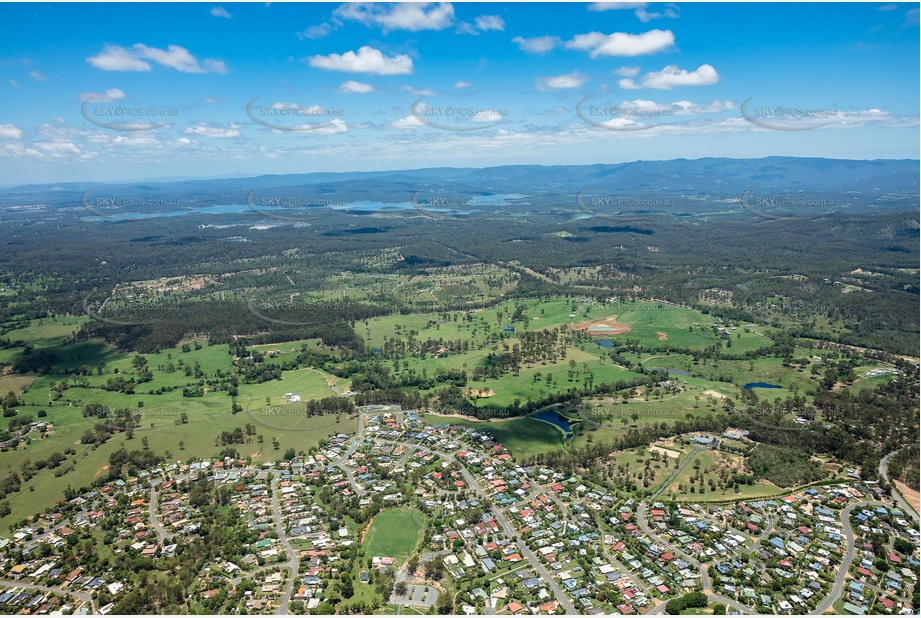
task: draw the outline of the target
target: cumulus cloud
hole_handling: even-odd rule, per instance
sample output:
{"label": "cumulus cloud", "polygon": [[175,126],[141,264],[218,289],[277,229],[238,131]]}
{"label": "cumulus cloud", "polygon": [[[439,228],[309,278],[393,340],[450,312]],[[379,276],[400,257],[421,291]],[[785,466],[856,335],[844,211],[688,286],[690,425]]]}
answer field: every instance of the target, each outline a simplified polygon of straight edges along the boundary
{"label": "cumulus cloud", "polygon": [[623,89],[632,90],[646,88],[668,90],[683,86],[700,86],[716,84],[719,80],[719,76],[716,70],[710,64],[705,64],[692,71],[684,70],[675,65],[666,66],[661,71],[645,73],[638,83],[629,77],[618,81],[618,86]]}
{"label": "cumulus cloud", "polygon": [[113,45],[106,45],[101,53],[94,56],[87,58],[87,62],[98,69],[106,71],[150,71],[152,67],[150,64],[139,58],[135,51],[127,48]]}
{"label": "cumulus cloud", "polygon": [[648,3],[644,2],[596,2],[590,4],[588,8],[589,11],[597,12],[613,10],[633,10],[637,18],[641,21],[645,23],[654,19],[665,18],[678,18],[677,6],[669,4],[662,12],[648,10]]}
{"label": "cumulus cloud", "polygon": [[503,31],[505,25],[504,21],[500,16],[492,15],[482,15],[475,18],[475,26],[481,31]]}
{"label": "cumulus cloud", "polygon": [[231,19],[232,15],[226,10],[220,6],[216,6],[211,8],[210,13],[213,16],[227,19]]}
{"label": "cumulus cloud", "polygon": [[86,59],[95,68],[107,71],[151,71],[150,60],[162,66],[186,73],[227,73],[227,66],[223,61],[214,59],[207,59],[200,61],[186,49],[177,45],[168,45],[166,49],[161,49],[138,43],[131,48],[107,45],[101,53]]}
{"label": "cumulus cloud", "polygon": [[529,53],[538,54],[543,54],[563,45],[563,41],[557,36],[543,36],[527,38],[519,36],[513,37],[512,42],[516,43],[521,50]]}
{"label": "cumulus cloud", "polygon": [[240,137],[240,133],[238,129],[241,125],[235,123],[231,123],[226,126],[222,126],[216,123],[200,122],[183,130],[183,135],[188,135],[213,138],[233,138]]}
{"label": "cumulus cloud", "polygon": [[537,78],[535,83],[538,90],[572,89],[577,88],[589,81],[589,77],[576,71],[558,76],[544,77]]}
{"label": "cumulus cloud", "polygon": [[640,34],[632,34],[619,32],[608,34],[597,32],[576,35],[572,40],[566,43],[566,48],[588,51],[590,57],[595,58],[609,56],[618,56],[629,57],[652,54],[670,49],[674,45],[675,39],[674,34],[669,30],[662,30],[656,29]]}
{"label": "cumulus cloud", "polygon": [[410,115],[390,123],[390,127],[397,129],[413,129],[424,125],[415,115]]}
{"label": "cumulus cloud", "polygon": [[109,102],[124,99],[126,95],[123,91],[117,88],[110,88],[101,93],[95,92],[84,92],[79,95],[81,101],[88,102],[100,102],[98,103]]}
{"label": "cumulus cloud", "polygon": [[459,24],[457,32],[463,34],[470,34],[477,35],[483,32],[492,31],[504,31],[505,23],[503,19],[499,16],[493,15],[482,15],[475,18],[474,24],[470,24],[465,22]]}
{"label": "cumulus cloud", "polygon": [[454,20],[454,8],[449,2],[427,3],[387,3],[353,2],[340,5],[333,13],[334,17],[341,20],[355,21],[369,27],[379,27],[384,33],[395,30],[417,31],[430,30],[439,31],[451,26]]}
{"label": "cumulus cloud", "polygon": [[386,56],[379,50],[368,46],[363,46],[357,51],[348,51],[342,54],[316,55],[311,57],[307,60],[311,66],[322,69],[356,73],[365,73],[381,75],[390,75],[411,74],[413,70],[413,61],[408,55]]}
{"label": "cumulus cloud", "polygon": [[7,139],[12,139],[17,140],[22,137],[22,130],[18,127],[12,124],[0,124],[0,138]]}
{"label": "cumulus cloud", "polygon": [[374,92],[374,88],[372,85],[350,80],[349,80],[342,83],[339,88],[339,92],[347,94],[361,94]]}
{"label": "cumulus cloud", "polygon": [[454,85],[455,90],[456,89],[470,88],[473,85],[469,82],[463,81],[457,81]]}

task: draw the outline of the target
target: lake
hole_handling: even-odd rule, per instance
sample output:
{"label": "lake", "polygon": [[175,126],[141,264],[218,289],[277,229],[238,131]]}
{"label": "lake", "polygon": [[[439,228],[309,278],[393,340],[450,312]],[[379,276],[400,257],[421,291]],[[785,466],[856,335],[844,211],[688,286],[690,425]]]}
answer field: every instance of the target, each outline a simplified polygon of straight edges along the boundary
{"label": "lake", "polygon": [[555,410],[544,410],[530,415],[531,418],[551,424],[559,428],[564,434],[566,439],[574,437],[570,420]]}
{"label": "lake", "polygon": [[782,386],[763,382],[753,382],[751,383],[745,384],[742,388],[746,390],[750,390],[754,388],[782,388]]}

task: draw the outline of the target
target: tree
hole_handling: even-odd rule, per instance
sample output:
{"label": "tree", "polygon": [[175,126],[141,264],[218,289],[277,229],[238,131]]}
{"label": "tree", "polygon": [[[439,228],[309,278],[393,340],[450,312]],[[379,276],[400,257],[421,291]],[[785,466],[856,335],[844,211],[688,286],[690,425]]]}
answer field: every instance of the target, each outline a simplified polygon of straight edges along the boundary
{"label": "tree", "polygon": [[399,598],[407,594],[408,588],[406,582],[402,581],[397,582],[394,588],[394,592]]}

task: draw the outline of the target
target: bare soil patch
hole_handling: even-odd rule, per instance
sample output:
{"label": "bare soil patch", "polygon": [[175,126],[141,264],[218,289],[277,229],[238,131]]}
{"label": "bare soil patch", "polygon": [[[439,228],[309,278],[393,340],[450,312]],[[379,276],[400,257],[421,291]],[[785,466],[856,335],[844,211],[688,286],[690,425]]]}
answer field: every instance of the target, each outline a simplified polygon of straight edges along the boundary
{"label": "bare soil patch", "polygon": [[658,340],[660,341],[664,341],[669,339],[667,334],[663,332],[659,331],[657,331]]}
{"label": "bare soil patch", "polygon": [[478,398],[486,398],[494,396],[496,393],[492,389],[486,388],[488,389],[472,389],[465,391],[465,395],[468,396]]}
{"label": "bare soil patch", "polygon": [[714,397],[718,399],[725,399],[729,397],[712,389],[704,391],[704,394],[710,396]]}
{"label": "bare soil patch", "polygon": [[657,446],[652,446],[648,448],[648,452],[653,452],[662,454],[670,458],[678,458],[682,455],[680,452],[672,450]]}
{"label": "bare soil patch", "polygon": [[616,321],[617,315],[610,316],[591,321],[573,323],[569,326],[575,330],[586,331],[591,334],[598,335],[618,335],[630,332],[630,327],[624,324],[620,324]]}
{"label": "bare soil patch", "polygon": [[916,512],[921,512],[921,493],[919,493],[918,489],[909,487],[905,484],[899,481],[893,481],[898,490],[903,496],[909,504],[913,507]]}

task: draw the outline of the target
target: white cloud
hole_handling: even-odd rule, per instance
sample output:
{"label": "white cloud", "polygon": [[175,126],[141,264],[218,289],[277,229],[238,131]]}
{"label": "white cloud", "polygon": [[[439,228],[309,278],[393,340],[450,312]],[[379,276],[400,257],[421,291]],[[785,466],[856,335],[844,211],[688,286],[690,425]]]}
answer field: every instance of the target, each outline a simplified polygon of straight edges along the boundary
{"label": "white cloud", "polygon": [[0,138],[19,140],[22,136],[22,130],[16,126],[12,124],[0,124]]}
{"label": "white cloud", "polygon": [[102,52],[95,56],[87,58],[87,62],[98,69],[106,71],[151,71],[151,65],[143,60],[141,60],[133,50],[118,46],[112,45],[106,45]]}
{"label": "white cloud", "polygon": [[393,122],[390,126],[397,129],[408,129],[420,127],[424,124],[414,115],[410,115]]}
{"label": "white cloud", "polygon": [[559,37],[553,36],[543,36],[528,38],[517,36],[511,40],[518,45],[521,50],[529,53],[542,54],[550,51],[558,47],[562,46],[563,42]]}
{"label": "white cloud", "polygon": [[209,104],[214,104],[222,102],[222,99],[217,98],[213,97],[206,97],[202,99],[202,102]]}
{"label": "white cloud", "polygon": [[101,53],[86,59],[91,65],[101,70],[110,71],[151,71],[150,61],[186,73],[227,73],[227,66],[222,60],[206,59],[200,62],[186,49],[177,45],[170,45],[164,50],[138,43],[131,48],[127,48],[111,45],[107,45]]}
{"label": "white cloud", "polygon": [[648,4],[645,2],[593,2],[588,7],[588,11],[598,12],[612,10],[632,9],[643,8]]}
{"label": "white cloud", "polygon": [[327,56],[317,55],[308,59],[310,65],[316,68],[356,73],[367,73],[381,75],[392,75],[411,74],[413,70],[413,61],[408,55],[386,56],[379,50],[368,46],[363,46],[356,52],[348,51],[343,54],[332,53]]}
{"label": "white cloud", "polygon": [[387,3],[353,2],[340,5],[333,13],[335,18],[359,22],[369,27],[380,27],[384,33],[394,30],[420,31],[425,30],[442,30],[450,26],[454,20],[454,8],[449,2],[429,3]]}
{"label": "white cloud", "polygon": [[29,76],[37,81],[43,82],[46,81],[46,77],[43,74],[36,70],[33,70],[29,72]]}
{"label": "white cloud", "polygon": [[589,77],[576,71],[558,76],[544,77],[537,78],[536,83],[537,90],[573,89],[577,88],[589,81]]}
{"label": "white cloud", "polygon": [[85,102],[95,102],[99,103],[108,102],[124,99],[126,95],[124,92],[117,88],[111,88],[102,93],[90,92],[80,93],[79,98]]}
{"label": "white cloud", "polygon": [[648,10],[648,3],[644,2],[596,2],[589,5],[588,10],[596,12],[615,10],[633,10],[637,18],[641,21],[645,23],[654,19],[665,18],[678,18],[677,8],[673,5],[669,5],[661,12]]}
{"label": "white cloud", "polygon": [[463,81],[457,81],[454,85],[455,90],[456,89],[470,88],[473,85],[469,82]]}
{"label": "white cloud", "polygon": [[676,9],[670,6],[661,12],[649,11],[644,7],[638,8],[634,13],[641,22],[645,23],[655,19],[666,18],[678,18],[678,14]]}
{"label": "white cloud", "polygon": [[301,128],[310,128],[311,134],[324,135],[329,135],[345,133],[349,131],[347,123],[340,119],[334,118],[322,126],[317,127],[314,125],[305,125]]}
{"label": "white cloud", "polygon": [[400,90],[407,92],[416,96],[433,96],[437,93],[430,89],[418,89],[408,85],[400,86]]}
{"label": "white cloud", "polygon": [[644,74],[638,83],[629,77],[618,81],[618,86],[623,89],[632,90],[646,88],[665,90],[683,86],[699,86],[716,84],[719,80],[719,76],[716,70],[709,64],[705,64],[692,71],[684,70],[675,65],[670,65],[657,72],[651,72]]}
{"label": "white cloud", "polygon": [[478,29],[482,31],[504,31],[505,22],[500,16],[492,15],[482,15],[475,18],[475,24]]}
{"label": "white cloud", "polygon": [[65,139],[60,139],[49,142],[39,142],[32,145],[53,158],[62,158],[68,155],[77,155],[81,154],[81,150],[69,140]]}
{"label": "white cloud", "polygon": [[593,59],[604,56],[621,56],[630,57],[655,53],[669,49],[674,45],[675,39],[674,34],[669,30],[662,30],[656,29],[640,34],[633,34],[618,32],[609,35],[598,32],[593,32],[577,35],[570,41],[566,43],[566,47],[572,49],[586,50]]}
{"label": "white cloud", "polygon": [[231,123],[225,127],[218,124],[205,122],[199,122],[183,131],[183,135],[190,135],[202,137],[219,138],[232,138],[241,137],[238,128],[242,125]]}
{"label": "white cloud", "polygon": [[351,80],[342,83],[339,88],[339,92],[347,94],[361,94],[374,92],[375,88],[371,85]]}
{"label": "white cloud", "polygon": [[617,69],[613,71],[614,74],[619,75],[625,77],[634,77],[639,74],[641,68],[632,66],[625,66]]}
{"label": "white cloud", "polygon": [[152,60],[157,63],[184,73],[207,73],[211,72],[226,73],[228,68],[222,60],[205,59],[201,63],[186,49],[177,45],[168,45],[166,50],[151,47],[141,44],[136,44],[134,48],[142,58]]}
{"label": "white cloud", "polygon": [[220,6],[216,6],[211,8],[210,13],[213,16],[227,19],[231,19],[232,15],[226,10]]}
{"label": "white cloud", "polygon": [[330,34],[334,29],[333,25],[325,22],[307,28],[303,31],[295,34],[300,39],[319,39],[324,38]]}

